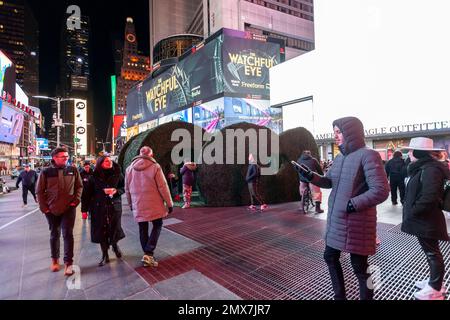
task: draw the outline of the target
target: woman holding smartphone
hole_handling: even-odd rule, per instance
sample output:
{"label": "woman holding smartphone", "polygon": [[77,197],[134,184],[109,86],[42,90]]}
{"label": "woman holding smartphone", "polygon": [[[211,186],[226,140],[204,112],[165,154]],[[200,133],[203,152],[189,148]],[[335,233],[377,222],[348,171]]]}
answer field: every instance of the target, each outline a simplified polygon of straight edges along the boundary
{"label": "woman holding smartphone", "polygon": [[91,242],[100,244],[102,252],[102,257],[99,266],[102,266],[109,262],[108,250],[111,245],[117,258],[121,259],[122,255],[117,242],[125,237],[121,224],[122,210],[122,205],[121,196],[124,192],[124,178],[121,172],[120,167],[117,163],[113,162],[109,156],[103,156],[98,159],[96,165],[93,175],[90,177],[87,189],[83,194],[85,201],[89,202],[90,212],[92,213],[91,220]]}

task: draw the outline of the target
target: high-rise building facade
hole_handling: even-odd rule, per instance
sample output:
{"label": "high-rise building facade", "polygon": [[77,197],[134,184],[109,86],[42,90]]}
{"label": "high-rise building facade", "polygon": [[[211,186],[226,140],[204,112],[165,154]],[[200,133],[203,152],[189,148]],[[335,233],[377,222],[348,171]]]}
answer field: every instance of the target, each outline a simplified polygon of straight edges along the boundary
{"label": "high-rise building facade", "polygon": [[[313,0],[197,0],[193,1],[179,0],[150,0],[150,45],[152,50],[162,39],[179,34],[197,34],[206,38],[222,28],[233,29],[283,39],[286,45],[286,60],[310,51],[314,49],[314,15]],[[152,56],[153,63],[157,62]]]}
{"label": "high-rise building facade", "polygon": [[[23,0],[1,0],[0,3],[0,34],[0,47],[15,64],[16,74],[16,81],[29,97],[38,94],[39,90],[39,30],[38,25],[28,4]],[[36,101],[31,98],[30,105],[36,105]]]}
{"label": "high-rise building facade", "polygon": [[[89,48],[90,34],[90,25],[88,16],[81,16],[80,21],[80,28],[73,29],[66,27],[66,20],[63,21],[63,26],[61,34],[60,79],[60,86],[58,90],[58,94],[65,98],[74,98],[87,100],[87,119],[88,123],[86,128],[88,133],[88,143],[87,150],[91,150],[91,146],[94,142],[93,120],[93,111],[92,98],[89,91],[90,73]],[[75,146],[74,133],[75,129],[74,102],[72,101],[61,102],[61,117],[65,126],[60,131],[60,139],[61,143],[69,147],[71,153],[75,153]],[[56,113],[56,109],[52,112]]]}
{"label": "high-rise building facade", "polygon": [[147,77],[151,70],[150,61],[149,57],[140,54],[138,50],[138,43],[133,19],[129,17],[126,22],[124,42],[124,46],[122,52],[122,65],[120,73],[117,77],[116,102],[115,106],[116,106],[115,114],[126,114],[126,98],[129,91],[137,82],[141,81]]}
{"label": "high-rise building facade", "polygon": [[314,15],[313,0],[203,0],[203,23],[205,38],[222,28],[227,28],[244,31],[267,36],[284,39],[286,47],[286,61],[292,58],[314,49]]}
{"label": "high-rise building facade", "polygon": [[[162,40],[171,36],[190,33],[197,35],[203,36],[203,19],[199,19],[202,17],[202,0],[149,0],[150,18],[150,52],[152,64],[157,62],[153,56],[153,48]],[[193,23],[196,21],[200,21],[200,25]]]}

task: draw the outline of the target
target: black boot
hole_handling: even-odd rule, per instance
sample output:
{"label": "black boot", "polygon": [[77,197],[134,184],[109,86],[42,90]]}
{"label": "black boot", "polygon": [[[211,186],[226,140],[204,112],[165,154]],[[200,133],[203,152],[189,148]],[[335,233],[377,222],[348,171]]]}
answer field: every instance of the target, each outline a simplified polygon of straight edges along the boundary
{"label": "black boot", "polygon": [[324,212],[325,211],[320,208],[321,202],[316,202],[315,205],[316,203],[315,213],[319,214]]}
{"label": "black boot", "polygon": [[101,243],[102,254],[102,258],[98,265],[100,267],[104,266],[105,264],[109,263],[109,257],[108,253],[109,245]]}
{"label": "black boot", "polygon": [[117,244],[113,244],[112,247],[115,254],[118,259],[121,259],[122,257],[122,253],[120,249]]}

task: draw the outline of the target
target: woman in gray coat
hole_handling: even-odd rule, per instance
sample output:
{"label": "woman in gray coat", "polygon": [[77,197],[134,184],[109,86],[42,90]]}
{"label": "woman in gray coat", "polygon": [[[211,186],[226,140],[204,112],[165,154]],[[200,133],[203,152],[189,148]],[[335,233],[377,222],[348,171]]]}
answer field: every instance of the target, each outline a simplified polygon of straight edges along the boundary
{"label": "woman in gray coat", "polygon": [[367,285],[370,275],[368,261],[368,256],[376,253],[376,233],[377,215],[376,206],[388,198],[390,190],[380,155],[375,151],[365,147],[363,123],[355,117],[347,117],[333,121],[335,141],[341,151],[324,177],[311,171],[303,171],[304,176],[314,184],[322,188],[332,188],[328,203],[327,228],[325,238],[326,246],[324,254],[324,258],[328,266],[336,301],[346,299],[343,271],[340,262],[341,251],[350,253],[352,267],[359,283],[361,300],[373,300],[373,289]]}

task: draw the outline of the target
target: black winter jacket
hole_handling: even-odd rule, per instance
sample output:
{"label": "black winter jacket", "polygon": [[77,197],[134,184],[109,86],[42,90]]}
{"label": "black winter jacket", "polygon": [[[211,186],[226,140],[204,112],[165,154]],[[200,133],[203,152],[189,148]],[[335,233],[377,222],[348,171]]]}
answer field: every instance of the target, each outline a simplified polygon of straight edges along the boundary
{"label": "black winter jacket", "polygon": [[385,166],[385,170],[388,178],[401,179],[402,179],[406,178],[405,174],[406,172],[405,167],[406,167],[405,163],[403,159],[399,157],[394,157],[394,158],[388,161]]}
{"label": "black winter jacket", "polygon": [[93,171],[92,169],[88,172],[87,172],[83,169],[80,170],[80,174],[83,184],[83,191],[81,199],[81,210],[82,212],[86,212],[89,211],[89,205],[90,205],[88,201],[86,201],[86,191],[88,188],[89,181],[91,176],[93,175]]}
{"label": "black winter jacket", "polygon": [[251,183],[255,182],[259,179],[260,175],[260,173],[259,166],[256,164],[249,164],[248,171],[247,169],[246,181],[247,183]]}
{"label": "black winter jacket", "polygon": [[406,187],[405,202],[403,208],[403,220],[401,230],[406,233],[419,237],[441,240],[449,240],[446,224],[445,217],[442,211],[441,206],[444,191],[443,187],[444,179],[450,179],[449,169],[436,160],[429,157],[421,159],[409,165],[408,170],[409,179]]}
{"label": "black winter jacket", "polygon": [[[107,243],[112,244],[116,243],[121,239],[125,237],[121,224],[122,210],[122,205],[121,196],[125,191],[124,177],[121,173],[120,166],[114,162],[112,170],[102,170],[98,173],[97,169],[90,178],[87,188],[85,191],[83,202],[89,203],[89,211],[91,215],[91,241],[94,243]],[[116,188],[117,192],[112,199],[104,193],[104,188]]]}
{"label": "black winter jacket", "polygon": [[28,172],[26,172],[25,170],[21,172],[16,183],[16,187],[18,188],[21,181],[24,187],[29,187],[33,186],[37,183],[38,177],[37,173],[33,170],[31,170]]}

